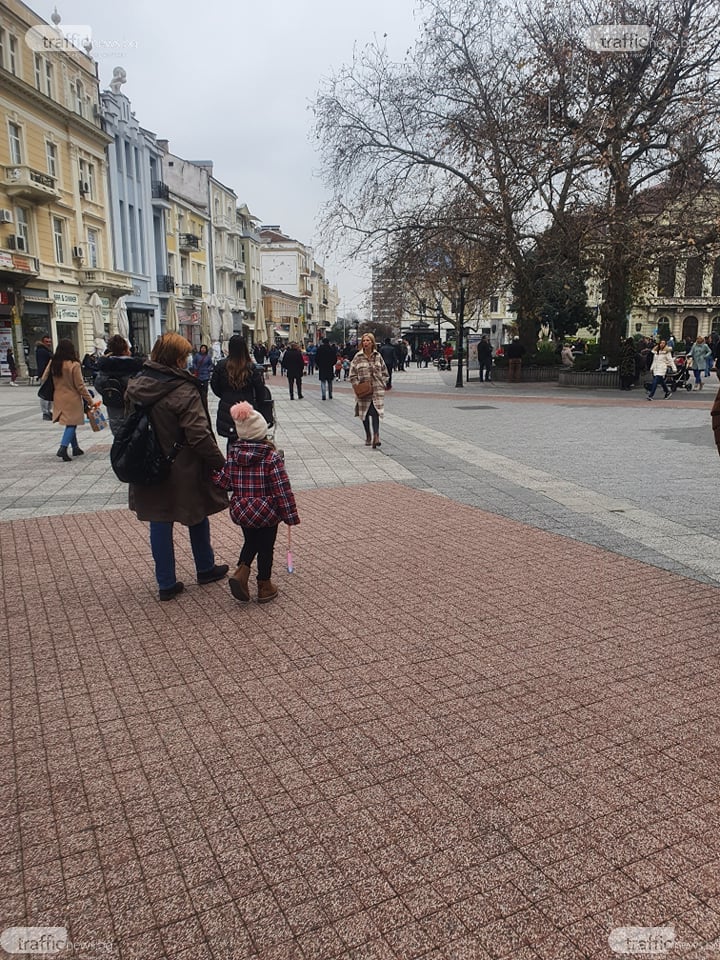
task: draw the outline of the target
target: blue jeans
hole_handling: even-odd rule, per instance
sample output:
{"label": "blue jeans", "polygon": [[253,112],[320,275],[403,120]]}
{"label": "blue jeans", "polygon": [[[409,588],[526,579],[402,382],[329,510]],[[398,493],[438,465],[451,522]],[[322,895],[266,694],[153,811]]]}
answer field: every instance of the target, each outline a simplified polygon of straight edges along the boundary
{"label": "blue jeans", "polygon": [[[176,585],[175,560],[172,522],[150,522],[150,543],[155,566],[155,574],[159,589],[170,589]],[[212,569],[215,563],[214,554],[210,540],[210,520],[206,518],[199,523],[188,527],[192,551],[197,573],[201,574]]]}
{"label": "blue jeans", "polygon": [[326,392],[332,399],[332,387],[333,379],[326,380],[324,379],[320,379],[321,393],[322,400],[326,399]]}
{"label": "blue jeans", "polygon": [[658,385],[662,385],[665,395],[666,395],[670,392],[665,381],[664,377],[658,375],[654,375],[649,392],[649,396],[653,398]]}
{"label": "blue jeans", "polygon": [[61,446],[66,446],[72,445],[74,450],[78,445],[76,435],[76,425],[69,425],[65,426],[61,441]]}

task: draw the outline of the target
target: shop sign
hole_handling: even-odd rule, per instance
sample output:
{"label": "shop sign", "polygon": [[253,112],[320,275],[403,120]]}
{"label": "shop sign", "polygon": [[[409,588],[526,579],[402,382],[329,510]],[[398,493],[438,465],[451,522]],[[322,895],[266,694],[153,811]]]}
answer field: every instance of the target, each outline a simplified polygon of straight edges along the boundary
{"label": "shop sign", "polygon": [[66,305],[79,306],[79,296],[75,294],[60,292],[53,292],[52,296],[55,303],[61,305]]}
{"label": "shop sign", "polygon": [[79,310],[63,307],[56,310],[56,318],[60,320],[66,321],[79,322],[80,318]]}

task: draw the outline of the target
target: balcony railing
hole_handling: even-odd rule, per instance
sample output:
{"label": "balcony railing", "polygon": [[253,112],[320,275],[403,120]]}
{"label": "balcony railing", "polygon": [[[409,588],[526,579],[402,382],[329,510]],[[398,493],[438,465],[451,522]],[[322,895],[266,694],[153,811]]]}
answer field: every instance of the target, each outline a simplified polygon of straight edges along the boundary
{"label": "balcony railing", "polygon": [[4,167],[3,185],[9,197],[36,203],[47,203],[60,198],[60,193],[57,187],[55,178],[45,173],[33,169],[26,165],[9,165]]}
{"label": "balcony railing", "polygon": [[[0,249],[0,275],[4,273],[11,274],[25,275],[29,278],[37,275],[39,271],[39,263],[37,258],[22,252]],[[17,278],[13,281],[18,282]]]}
{"label": "balcony railing", "polygon": [[157,292],[174,293],[175,289],[175,281],[173,276],[169,275],[159,275],[157,278]]}
{"label": "balcony railing", "polygon": [[181,290],[182,296],[188,299],[202,299],[202,285],[190,284],[181,285]]}
{"label": "balcony railing", "polygon": [[194,251],[199,251],[200,247],[200,237],[194,234],[182,233],[179,236],[179,246],[181,250]]}
{"label": "balcony railing", "polygon": [[170,191],[168,185],[162,181],[156,180],[151,181],[151,188],[152,198],[162,200],[169,201]]}
{"label": "balcony railing", "polygon": [[119,271],[115,271],[99,269],[91,269],[83,271],[83,283],[88,286],[114,294],[123,295],[133,292],[135,285],[133,278],[129,275]]}
{"label": "balcony railing", "polygon": [[233,265],[232,272],[236,274],[246,274],[246,266],[244,260],[234,260]]}

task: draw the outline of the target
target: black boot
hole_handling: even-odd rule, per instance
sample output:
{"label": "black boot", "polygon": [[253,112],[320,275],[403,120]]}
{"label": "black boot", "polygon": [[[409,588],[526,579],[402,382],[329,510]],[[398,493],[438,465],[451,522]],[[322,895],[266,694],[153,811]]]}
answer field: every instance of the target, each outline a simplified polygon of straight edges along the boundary
{"label": "black boot", "polygon": [[63,460],[67,462],[70,462],[72,458],[68,455],[68,449],[67,445],[60,445],[56,455]]}
{"label": "black boot", "polygon": [[73,452],[73,457],[84,455],[84,451],[78,446],[73,446],[72,450]]}

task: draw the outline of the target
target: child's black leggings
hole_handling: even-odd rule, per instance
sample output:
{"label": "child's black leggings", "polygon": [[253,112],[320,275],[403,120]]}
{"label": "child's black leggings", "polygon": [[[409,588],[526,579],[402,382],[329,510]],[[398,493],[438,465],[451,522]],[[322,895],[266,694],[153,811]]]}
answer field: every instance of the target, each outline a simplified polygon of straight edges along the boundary
{"label": "child's black leggings", "polygon": [[269,527],[257,528],[242,527],[245,541],[239,556],[238,565],[244,564],[251,566],[257,555],[257,580],[262,581],[271,580],[274,547],[277,535],[278,525]]}

